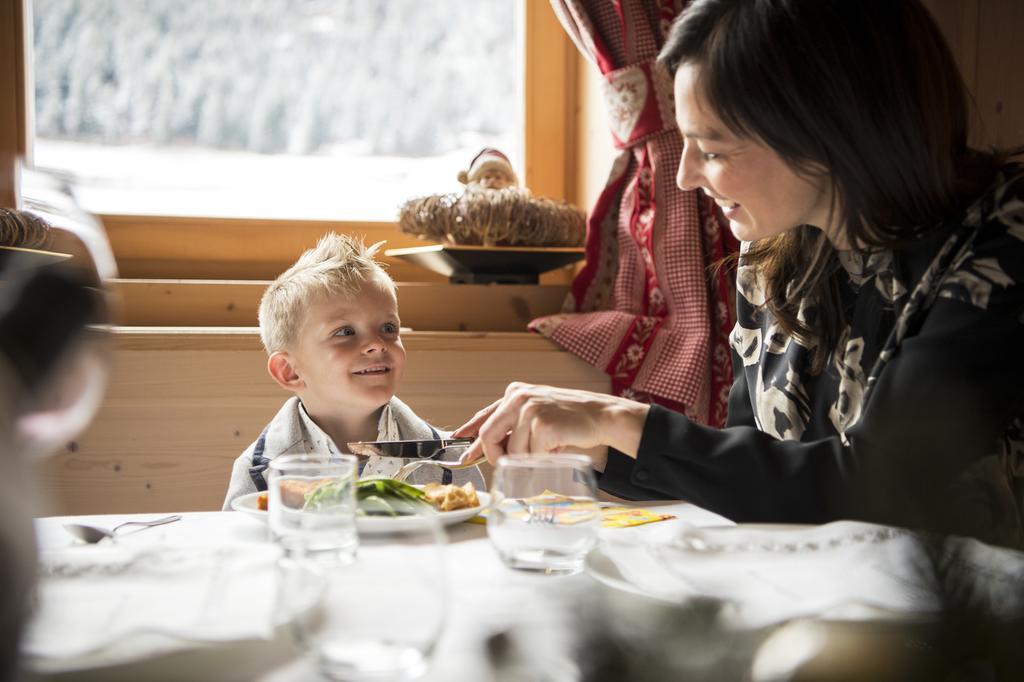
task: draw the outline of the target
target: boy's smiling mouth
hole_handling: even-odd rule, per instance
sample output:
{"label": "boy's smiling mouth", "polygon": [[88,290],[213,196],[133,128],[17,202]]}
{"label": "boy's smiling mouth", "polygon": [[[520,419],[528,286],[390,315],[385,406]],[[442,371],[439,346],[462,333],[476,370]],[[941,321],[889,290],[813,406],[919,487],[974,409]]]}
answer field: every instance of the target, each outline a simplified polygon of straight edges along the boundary
{"label": "boy's smiling mouth", "polygon": [[390,367],[383,365],[375,365],[351,372],[355,375],[376,375],[389,373],[391,371]]}

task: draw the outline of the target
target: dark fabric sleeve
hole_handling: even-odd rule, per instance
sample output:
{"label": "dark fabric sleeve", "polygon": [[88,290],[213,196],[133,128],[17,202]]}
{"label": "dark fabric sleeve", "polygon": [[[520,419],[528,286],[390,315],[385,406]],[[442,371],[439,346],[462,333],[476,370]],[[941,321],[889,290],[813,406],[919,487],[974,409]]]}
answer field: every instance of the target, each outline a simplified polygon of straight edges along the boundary
{"label": "dark fabric sleeve", "polygon": [[750,426],[733,426],[720,430],[695,424],[684,416],[653,405],[646,421],[637,459],[633,460],[619,452],[610,452],[608,463],[600,481],[602,489],[626,499],[683,499],[737,521],[754,522],[799,522],[820,523],[843,515],[843,504],[832,492],[839,488],[840,472],[849,467],[850,452],[835,439],[806,443],[778,440]]}
{"label": "dark fabric sleeve", "polygon": [[612,449],[599,483],[602,490],[627,499],[683,499],[737,521],[820,522],[840,514],[839,501],[826,491],[838,488],[840,472],[849,469],[849,451],[841,446],[837,438],[808,443],[780,441],[756,429],[750,395],[739,356],[734,353],[734,382],[730,392],[727,428],[720,430],[697,425],[683,415],[653,405],[647,418],[636,460]]}
{"label": "dark fabric sleeve", "polygon": [[1007,477],[1013,475],[1012,466],[995,455],[1009,423],[1024,414],[1024,244],[1018,239],[991,242],[972,259],[976,263],[999,264],[1005,285],[992,286],[990,291],[958,292],[954,286],[946,286],[918,333],[909,336],[880,377],[860,422],[848,432],[864,486],[864,506],[875,516],[915,525],[929,525],[929,515],[943,526],[937,530],[969,534],[1005,543],[1013,525],[1019,544],[1021,521]]}
{"label": "dark fabric sleeve", "polygon": [[[929,510],[967,515],[960,498],[949,497],[951,488],[963,471],[994,450],[1012,417],[1024,408],[1024,270],[1021,241],[1013,238],[989,245],[976,259],[1002,254],[999,260],[1007,277],[976,301],[955,297],[939,297],[918,331],[912,331],[884,370],[859,422],[847,432],[849,446],[842,445],[838,437],[811,442],[779,441],[753,428],[751,408],[740,371],[730,397],[730,426],[724,430],[709,429],[662,408],[652,407],[646,422],[636,461],[613,451],[600,482],[602,489],[622,497],[635,499],[682,498],[740,522],[820,522],[843,518],[861,518],[916,525]],[[976,500],[978,507],[999,507],[993,499]],[[979,519],[962,530],[979,536]]]}

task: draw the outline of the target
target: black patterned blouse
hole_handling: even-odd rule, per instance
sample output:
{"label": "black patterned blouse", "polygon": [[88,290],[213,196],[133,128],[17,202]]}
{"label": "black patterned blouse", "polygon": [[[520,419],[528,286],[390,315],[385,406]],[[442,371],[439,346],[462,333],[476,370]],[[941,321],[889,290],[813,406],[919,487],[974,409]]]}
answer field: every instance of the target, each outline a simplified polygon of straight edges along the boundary
{"label": "black patterned blouse", "polygon": [[[900,520],[900,506],[930,509],[946,516],[943,527],[1001,544],[1024,548],[1024,169],[1021,165],[1006,166],[992,189],[957,218],[907,249],[841,253],[838,277],[848,325],[824,372],[811,374],[808,347],[781,331],[769,313],[757,311],[764,302],[764,282],[741,259],[737,275],[737,323],[732,335],[736,379],[730,394],[728,426],[723,430],[709,429],[655,405],[649,413],[636,461],[612,451],[600,487],[623,498],[683,498],[739,521],[812,522],[871,516]],[[814,310],[801,309],[810,320]]]}

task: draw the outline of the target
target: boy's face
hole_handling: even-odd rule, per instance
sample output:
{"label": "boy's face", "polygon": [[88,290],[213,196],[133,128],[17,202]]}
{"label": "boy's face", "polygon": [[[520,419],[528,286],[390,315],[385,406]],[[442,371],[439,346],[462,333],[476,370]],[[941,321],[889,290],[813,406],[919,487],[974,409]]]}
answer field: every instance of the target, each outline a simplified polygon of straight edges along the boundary
{"label": "boy's face", "polygon": [[350,296],[342,295],[318,299],[308,306],[297,339],[296,346],[290,354],[294,370],[304,382],[305,388],[300,394],[308,410],[323,413],[335,413],[342,409],[369,413],[387,403],[396,392],[405,362],[406,354],[399,335],[400,323],[395,295],[376,280],[364,282],[358,292]]}

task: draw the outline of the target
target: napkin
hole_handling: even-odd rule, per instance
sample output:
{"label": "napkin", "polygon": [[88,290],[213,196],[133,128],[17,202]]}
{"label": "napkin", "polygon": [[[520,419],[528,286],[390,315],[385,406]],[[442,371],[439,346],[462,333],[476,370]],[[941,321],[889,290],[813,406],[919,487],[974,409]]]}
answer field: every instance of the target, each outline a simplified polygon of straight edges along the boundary
{"label": "napkin", "polygon": [[[837,522],[821,526],[768,529],[752,527],[702,528],[689,527],[671,541],[654,544],[606,537],[599,550],[612,562],[620,577],[645,595],[681,603],[695,597],[711,597],[723,603],[722,618],[731,626],[757,628],[802,616],[825,616],[837,618],[881,617],[914,617],[933,613],[941,606],[927,588],[922,569],[924,558],[914,537],[906,530],[856,522]],[[963,557],[1007,577],[1024,575],[1024,553],[988,547],[975,541],[965,541]],[[1005,597],[992,594],[993,603],[1005,602]]]}
{"label": "napkin", "polygon": [[186,642],[217,642],[272,638],[274,625],[275,567],[280,551],[275,545],[254,543],[232,543],[213,546],[97,545],[73,546],[45,550],[40,554],[37,607],[23,642],[23,651],[30,656],[55,659],[75,658],[120,645],[133,638],[158,636]]}

